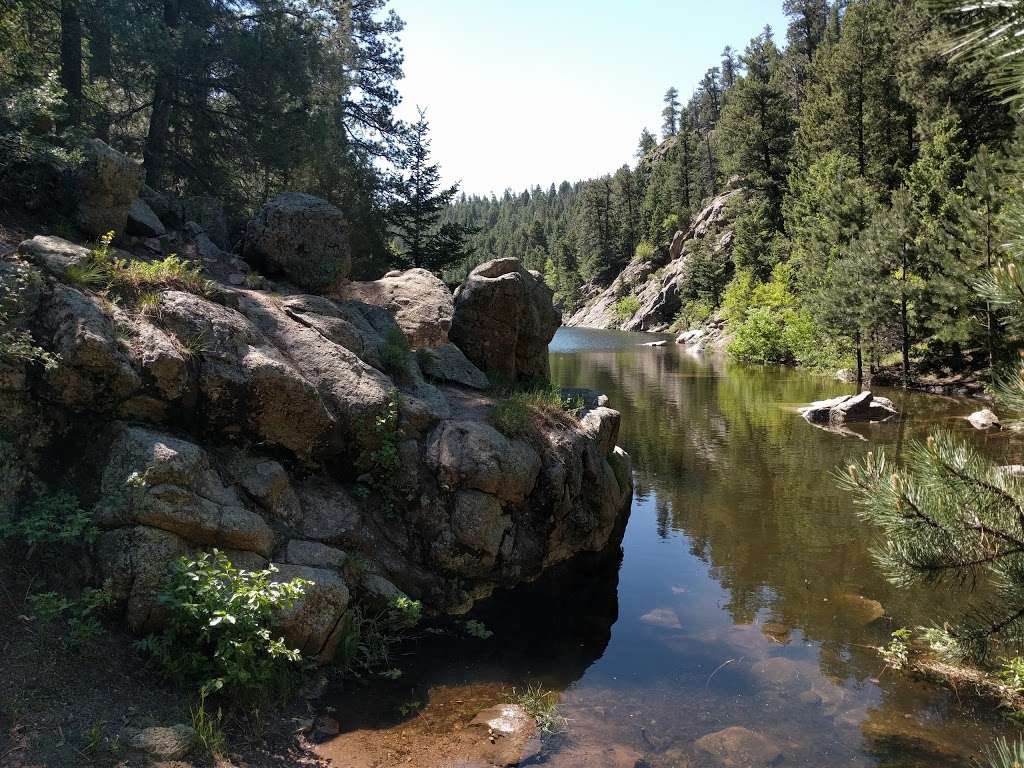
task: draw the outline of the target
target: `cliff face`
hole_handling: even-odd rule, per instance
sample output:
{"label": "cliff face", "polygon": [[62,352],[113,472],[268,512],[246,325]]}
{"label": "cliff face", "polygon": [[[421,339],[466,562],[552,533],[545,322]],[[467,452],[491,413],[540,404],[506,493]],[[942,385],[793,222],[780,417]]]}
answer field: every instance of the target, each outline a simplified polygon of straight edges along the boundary
{"label": "cliff face", "polygon": [[[711,233],[717,239],[710,246],[716,251],[731,251],[732,237],[728,215],[728,203],[743,191],[731,190],[714,198],[694,218],[687,229],[676,232],[670,243],[662,245],[649,261],[631,263],[605,288],[591,286],[591,295],[580,309],[564,321],[567,326],[599,328],[618,328],[629,331],[664,331],[669,329],[684,304],[689,272],[689,263],[695,246]],[[630,316],[623,318],[617,311],[617,304],[623,297],[636,297],[640,307]]]}
{"label": "cliff face", "polygon": [[[57,238],[34,238],[0,260],[0,283],[21,279],[28,284],[13,320],[58,360],[54,368],[0,358],[0,442],[6,466],[18,466],[17,478],[6,478],[1,504],[27,498],[35,487],[73,487],[103,529],[94,552],[98,578],[110,581],[133,629],[150,632],[163,621],[156,597],[176,557],[216,546],[246,568],[276,563],[284,577],[303,576],[314,583],[300,606],[283,619],[288,639],[311,656],[330,657],[340,620],[354,595],[389,598],[405,592],[436,612],[461,612],[497,587],[525,581],[582,551],[599,551],[620,535],[632,492],[628,455],[615,446],[620,414],[593,401],[575,419],[535,415],[528,434],[508,436],[492,426],[486,369],[531,376],[552,333],[550,297],[539,278],[516,263],[484,265],[462,292],[474,301],[463,309],[439,280],[421,270],[393,273],[372,284],[336,282],[327,296],[264,281],[237,258],[220,250],[192,223],[148,247],[192,253],[210,281],[200,287],[170,284],[130,297],[88,287],[79,277],[91,258],[88,249]],[[470,321],[489,291],[483,282],[497,283],[491,327]],[[470,359],[448,339],[449,327],[457,327],[470,348],[488,350]]]}

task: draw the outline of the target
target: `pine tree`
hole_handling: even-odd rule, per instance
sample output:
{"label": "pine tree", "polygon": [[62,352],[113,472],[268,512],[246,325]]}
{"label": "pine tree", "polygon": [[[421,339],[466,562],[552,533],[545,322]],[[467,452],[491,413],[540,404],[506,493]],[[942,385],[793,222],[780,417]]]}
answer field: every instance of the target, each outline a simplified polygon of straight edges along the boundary
{"label": "pine tree", "polygon": [[746,71],[731,91],[717,128],[718,142],[721,147],[723,171],[740,176],[745,184],[767,199],[769,220],[776,229],[781,229],[782,194],[789,168],[787,162],[792,139],[793,122],[789,103],[782,85],[781,55],[772,40],[770,29],[750,41],[743,58]]}
{"label": "pine tree", "polygon": [[678,98],[678,90],[673,86],[668,89],[663,98],[665,106],[662,112],[663,123],[662,128],[663,136],[667,138],[675,135],[678,130],[679,110],[680,104]]}
{"label": "pine tree", "polygon": [[657,141],[654,135],[645,127],[642,130],[638,144],[636,155],[637,159],[642,159],[657,146]]}
{"label": "pine tree", "polygon": [[398,239],[403,261],[409,265],[438,272],[461,261],[465,256],[463,249],[467,233],[466,228],[454,223],[440,224],[442,213],[453,201],[458,191],[458,185],[440,189],[440,170],[438,164],[430,162],[429,124],[424,110],[419,109],[419,119],[410,127],[407,151],[409,158],[407,173],[400,186],[395,201],[388,214]]}

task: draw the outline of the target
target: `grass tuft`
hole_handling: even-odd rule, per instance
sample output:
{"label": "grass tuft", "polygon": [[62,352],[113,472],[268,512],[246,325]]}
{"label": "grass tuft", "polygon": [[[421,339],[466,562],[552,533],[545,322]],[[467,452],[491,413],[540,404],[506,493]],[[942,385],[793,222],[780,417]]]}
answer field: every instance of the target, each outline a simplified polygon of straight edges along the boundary
{"label": "grass tuft", "polygon": [[536,720],[538,727],[544,735],[548,735],[564,731],[567,725],[567,720],[561,713],[559,707],[559,694],[555,691],[543,688],[539,683],[529,685],[523,690],[513,688],[508,698],[509,703],[520,705],[530,715]]}

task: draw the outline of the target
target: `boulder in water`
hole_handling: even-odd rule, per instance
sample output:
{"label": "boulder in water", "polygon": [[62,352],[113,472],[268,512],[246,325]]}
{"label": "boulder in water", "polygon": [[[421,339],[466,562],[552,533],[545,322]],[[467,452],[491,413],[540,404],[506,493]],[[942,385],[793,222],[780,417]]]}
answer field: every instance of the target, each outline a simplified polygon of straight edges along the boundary
{"label": "boulder in water", "polygon": [[990,408],[984,408],[966,417],[967,421],[977,430],[1001,429],[1001,424],[999,418]]}
{"label": "boulder in water", "polygon": [[874,396],[871,392],[866,390],[856,395],[845,395],[827,400],[814,402],[798,410],[808,422],[817,425],[826,425],[839,426],[849,422],[864,421],[885,421],[899,414],[892,401],[887,398]]}

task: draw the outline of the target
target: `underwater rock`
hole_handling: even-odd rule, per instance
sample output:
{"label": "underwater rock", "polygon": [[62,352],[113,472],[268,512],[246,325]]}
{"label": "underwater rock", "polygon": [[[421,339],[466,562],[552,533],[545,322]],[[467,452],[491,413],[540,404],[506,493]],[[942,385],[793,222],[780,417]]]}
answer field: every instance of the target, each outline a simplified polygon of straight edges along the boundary
{"label": "underwater rock", "polygon": [[781,756],[781,750],[773,741],[761,734],[740,726],[733,726],[702,737],[694,743],[697,748],[715,757],[718,762],[727,768],[762,768],[770,765]]}

